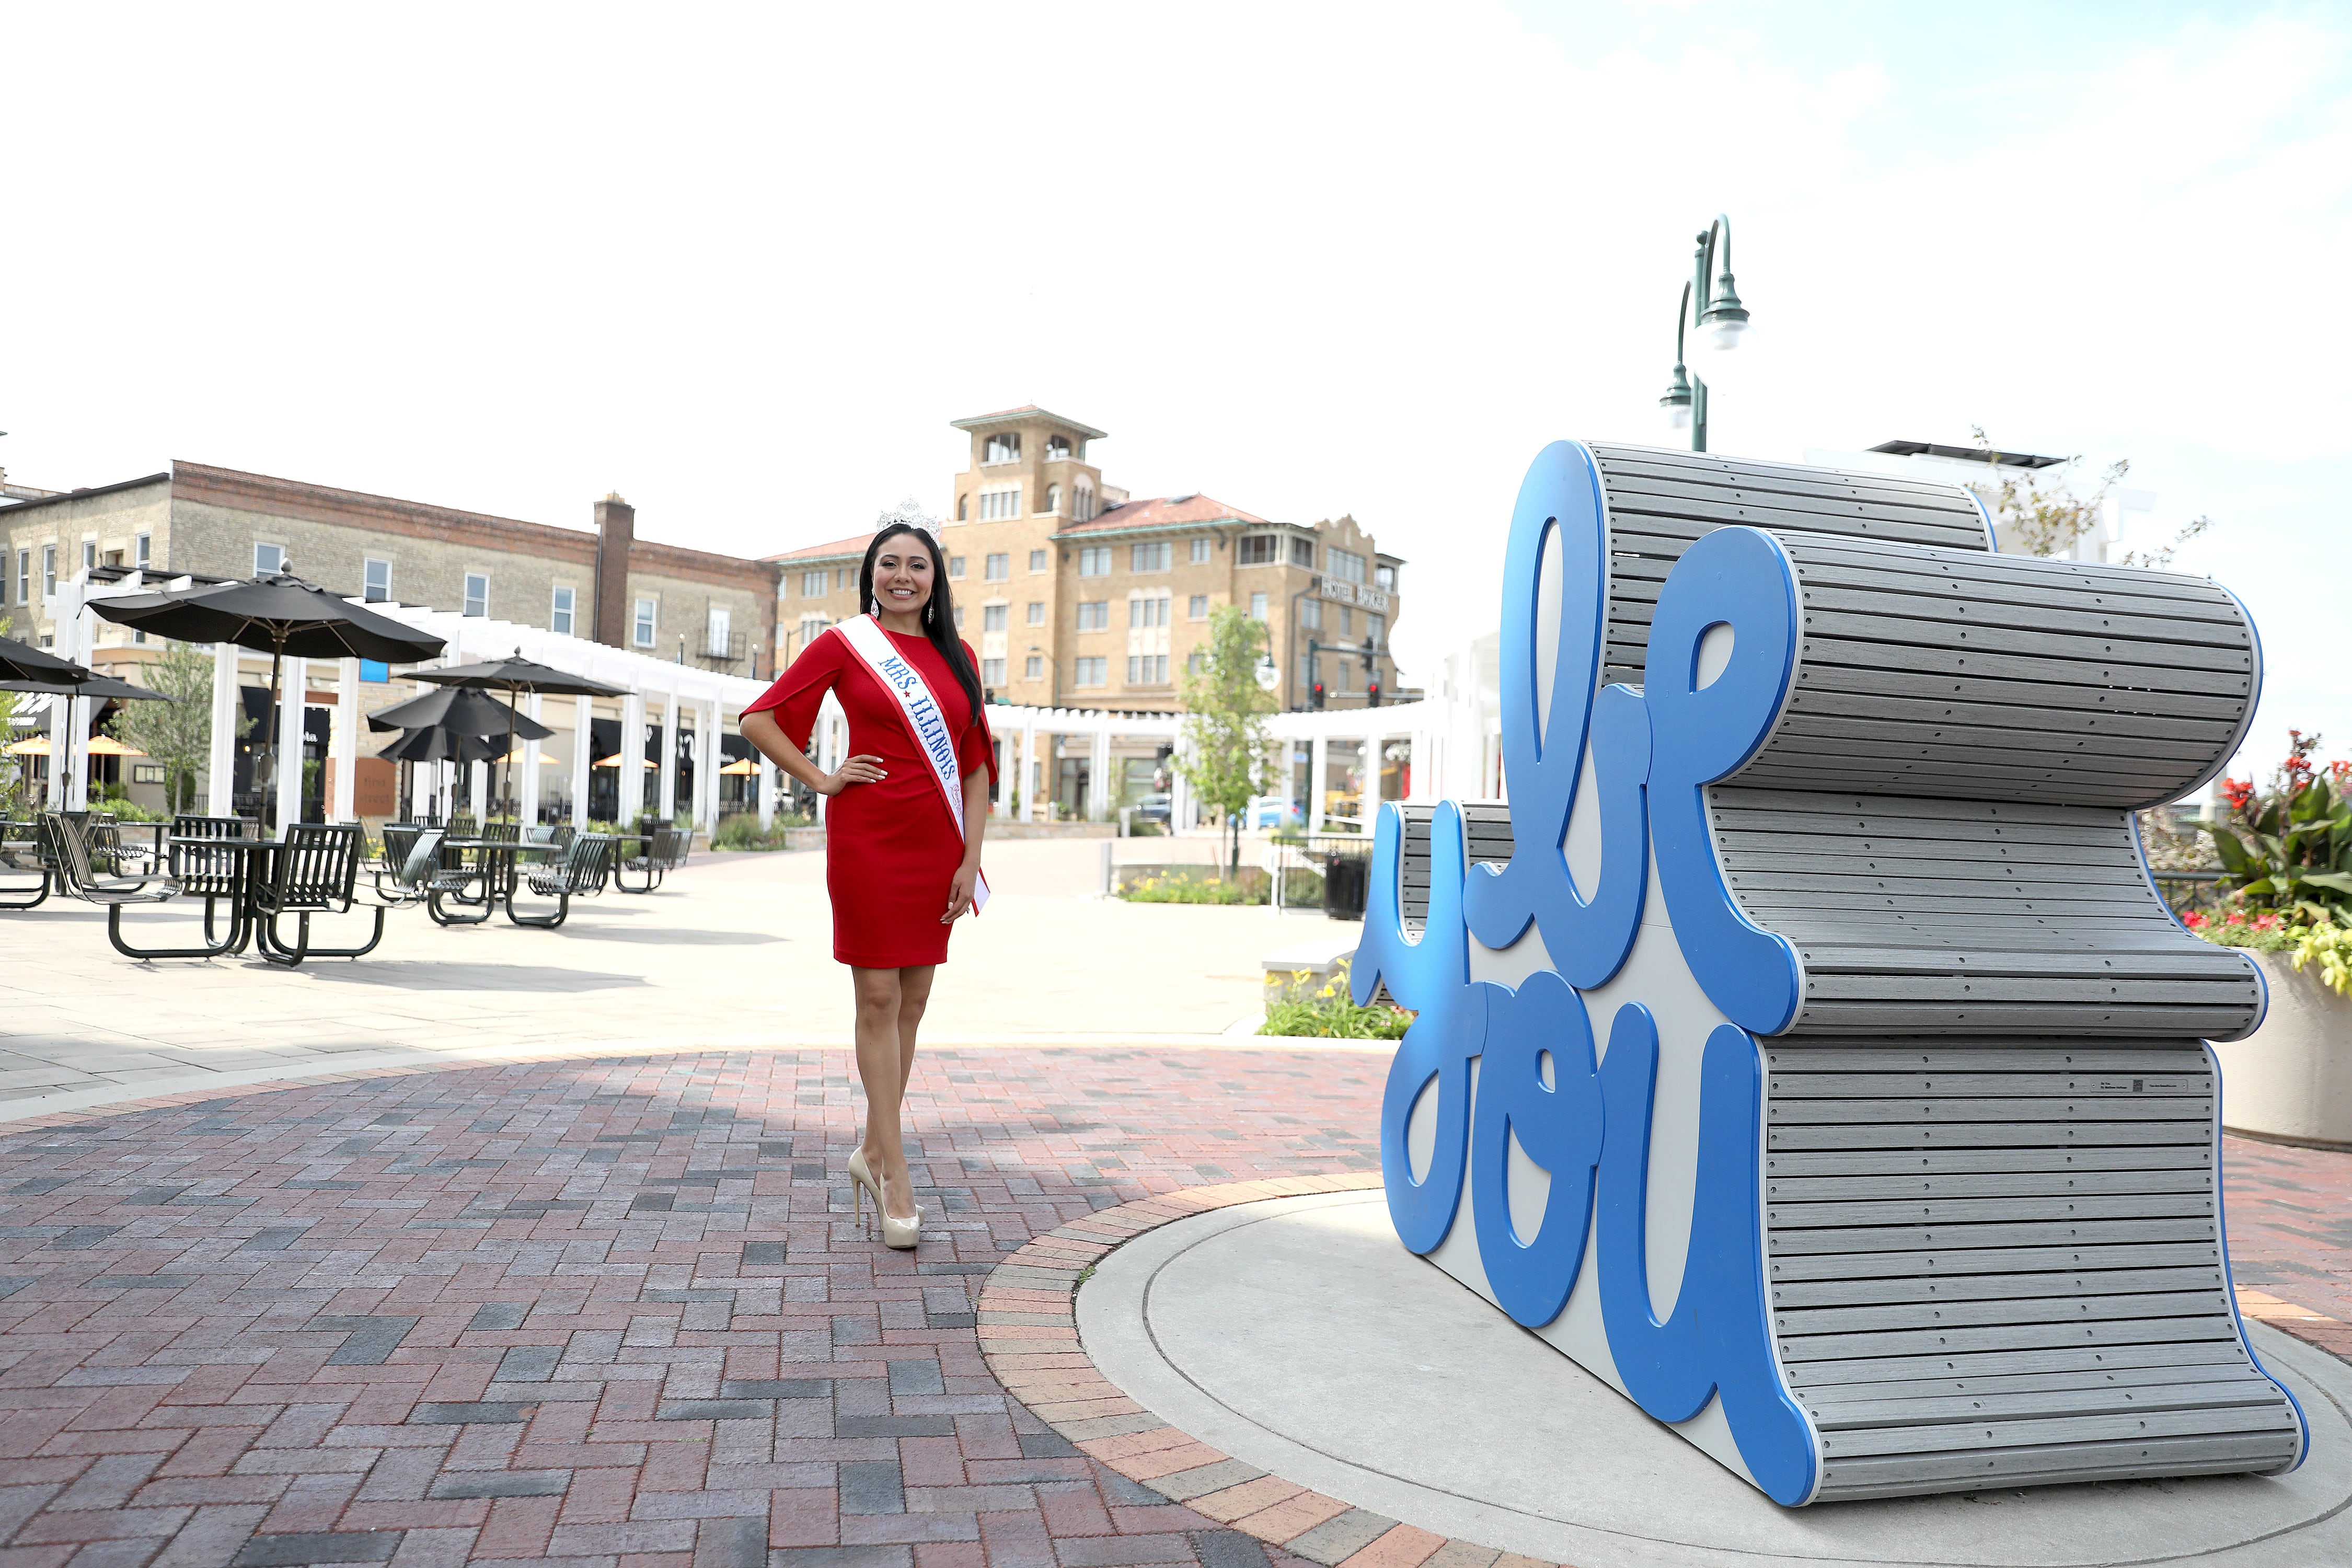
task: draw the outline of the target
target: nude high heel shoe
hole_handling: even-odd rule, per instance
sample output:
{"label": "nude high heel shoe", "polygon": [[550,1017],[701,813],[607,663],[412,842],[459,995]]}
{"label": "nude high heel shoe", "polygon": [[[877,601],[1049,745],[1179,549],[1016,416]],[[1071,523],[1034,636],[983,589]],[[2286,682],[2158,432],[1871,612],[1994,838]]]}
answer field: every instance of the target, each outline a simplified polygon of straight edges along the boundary
{"label": "nude high heel shoe", "polygon": [[919,1245],[922,1216],[919,1206],[913,1218],[900,1219],[891,1216],[887,1211],[878,1184],[872,1177],[861,1148],[853,1152],[847,1163],[847,1168],[854,1180],[854,1216],[862,1224],[863,1199],[870,1194],[880,1220],[885,1245],[895,1249],[913,1249]]}

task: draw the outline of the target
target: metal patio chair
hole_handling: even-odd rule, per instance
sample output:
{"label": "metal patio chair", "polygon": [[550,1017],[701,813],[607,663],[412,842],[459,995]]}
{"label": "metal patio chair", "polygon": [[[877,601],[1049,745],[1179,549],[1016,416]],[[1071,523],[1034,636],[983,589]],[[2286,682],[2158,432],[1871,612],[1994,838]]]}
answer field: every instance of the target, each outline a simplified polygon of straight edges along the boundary
{"label": "metal patio chair", "polygon": [[41,905],[49,897],[56,880],[47,857],[43,852],[37,824],[0,823],[0,875],[33,877],[36,880],[31,888],[15,886],[0,889],[0,911],[26,910]]}
{"label": "metal patio chair", "polygon": [[[277,849],[271,874],[254,889],[254,933],[263,958],[291,969],[310,956],[357,958],[373,951],[383,934],[385,905],[373,907],[373,929],[364,944],[348,948],[313,948],[310,944],[310,918],[317,913],[341,914],[352,911],[357,872],[363,847],[358,826],[306,824],[291,826]],[[290,913],[298,921],[296,940],[289,945],[278,932],[279,921]]]}
{"label": "metal patio chair", "polygon": [[[659,828],[640,841],[643,847],[638,855],[614,863],[614,882],[621,891],[635,894],[648,893],[658,888],[667,873],[684,859],[679,842],[683,836],[679,828]],[[638,886],[631,887],[626,878],[632,872],[641,879]]]}
{"label": "metal patio chair", "polygon": [[[167,877],[182,896],[204,898],[205,942],[214,944],[218,901],[229,900],[233,923],[241,920],[247,864],[242,852],[212,848],[203,844],[167,843],[164,863]],[[169,827],[173,840],[250,840],[260,838],[258,821],[241,817],[183,814],[174,816]]]}
{"label": "metal patio chair", "polygon": [[517,911],[510,893],[507,910],[513,924],[552,930],[565,922],[572,899],[597,896],[604,890],[609,865],[618,840],[608,835],[588,834],[576,837],[564,850],[562,859],[553,866],[528,871],[520,880],[533,894],[557,899],[556,909],[545,915],[527,916]]}
{"label": "metal patio chair", "polygon": [[142,962],[159,958],[213,958],[242,948],[247,935],[240,900],[227,937],[212,941],[212,921],[206,919],[206,944],[198,948],[142,949],[131,946],[121,933],[121,918],[123,909],[131,905],[162,903],[179,894],[180,886],[166,877],[152,874],[128,878],[98,876],[92,869],[89,848],[80,828],[64,813],[47,812],[38,819],[45,854],[57,875],[59,889],[65,895],[107,909],[109,940],[118,952]]}

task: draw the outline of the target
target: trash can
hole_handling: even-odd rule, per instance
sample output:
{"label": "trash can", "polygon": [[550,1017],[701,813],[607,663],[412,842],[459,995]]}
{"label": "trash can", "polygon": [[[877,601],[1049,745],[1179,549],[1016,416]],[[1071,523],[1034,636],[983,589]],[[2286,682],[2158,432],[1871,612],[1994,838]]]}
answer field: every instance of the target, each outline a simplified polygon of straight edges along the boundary
{"label": "trash can", "polygon": [[1369,883],[1370,856],[1361,853],[1336,851],[1328,856],[1325,868],[1325,911],[1330,918],[1360,921],[1364,916]]}

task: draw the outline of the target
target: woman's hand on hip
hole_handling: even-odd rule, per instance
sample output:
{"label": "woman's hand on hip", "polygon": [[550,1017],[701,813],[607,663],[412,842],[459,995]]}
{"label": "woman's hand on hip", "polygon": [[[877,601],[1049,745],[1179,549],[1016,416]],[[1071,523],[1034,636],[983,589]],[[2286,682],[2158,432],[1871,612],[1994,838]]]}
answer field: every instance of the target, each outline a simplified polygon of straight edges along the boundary
{"label": "woman's hand on hip", "polygon": [[980,875],[980,868],[975,865],[964,865],[960,867],[951,881],[947,910],[940,923],[950,923],[971,910],[976,884]]}
{"label": "woman's hand on hip", "polygon": [[851,784],[880,781],[887,776],[879,755],[860,754],[848,757],[837,771],[824,776],[824,782],[818,786],[819,793],[828,795],[836,795]]}

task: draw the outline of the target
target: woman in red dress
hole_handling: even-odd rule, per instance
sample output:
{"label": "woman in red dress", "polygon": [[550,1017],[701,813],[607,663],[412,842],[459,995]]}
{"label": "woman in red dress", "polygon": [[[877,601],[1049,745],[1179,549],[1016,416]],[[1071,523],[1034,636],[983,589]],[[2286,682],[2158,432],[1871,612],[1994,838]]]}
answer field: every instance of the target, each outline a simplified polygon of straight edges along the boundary
{"label": "woman in red dress", "polygon": [[[940,547],[927,529],[901,521],[886,523],[870,542],[859,572],[860,599],[898,655],[923,679],[953,741],[962,788],[961,839],[939,781],[898,700],[835,627],[812,639],[780,679],[742,714],[741,734],[788,773],[826,797],[827,885],[835,916],[835,958],[851,967],[856,995],[856,1060],[867,1110],[863,1143],[848,1162],[857,1194],[873,1196],[888,1246],[912,1248],[921,1227],[902,1143],[900,1109],[936,968],[945,959],[952,923],[972,907],[995,756],[971,651],[958,637]],[[826,692],[834,692],[848,721],[850,754],[836,772],[824,773],[803,751]]]}

